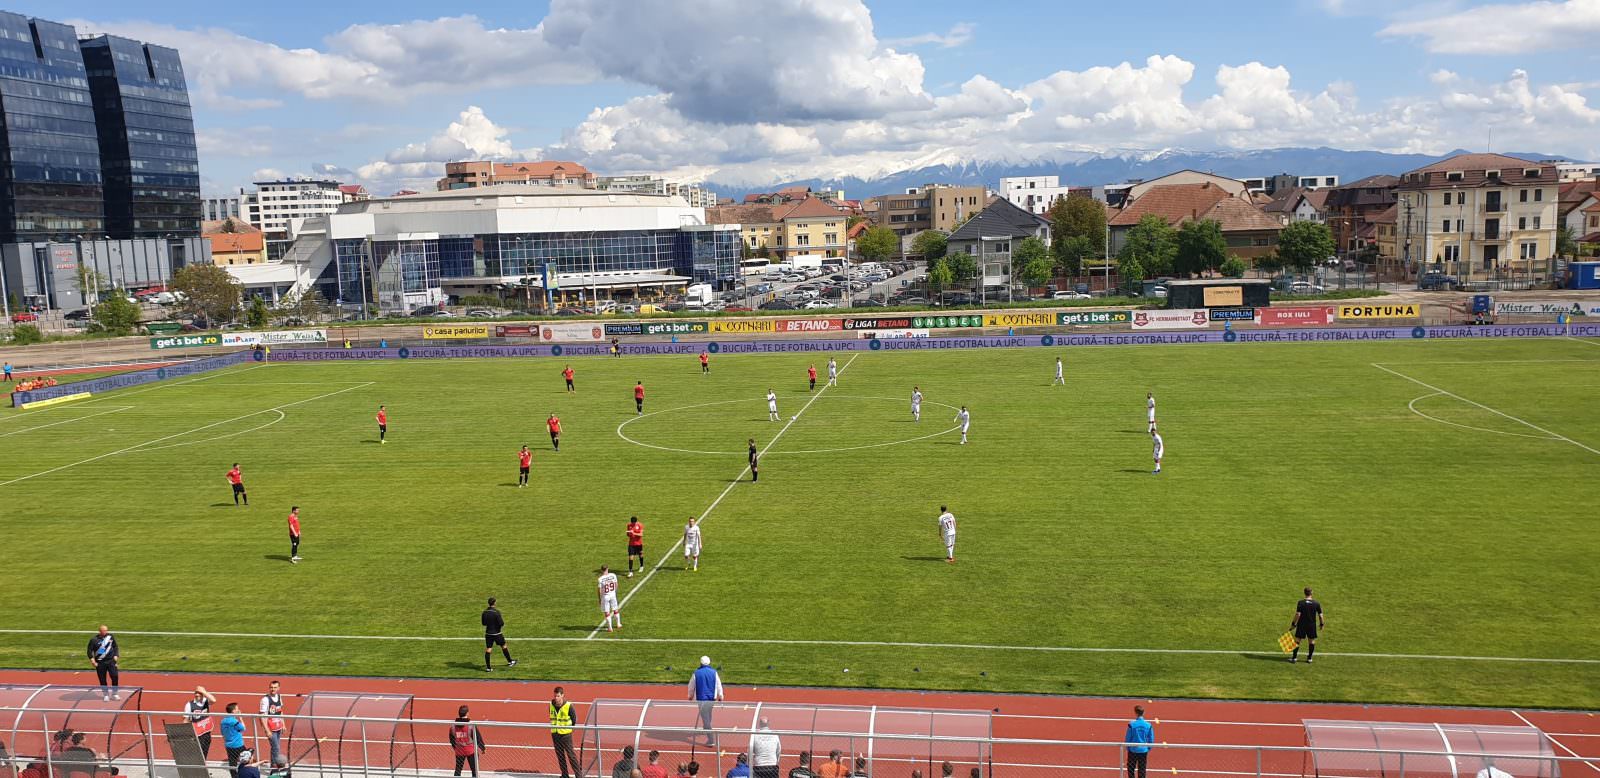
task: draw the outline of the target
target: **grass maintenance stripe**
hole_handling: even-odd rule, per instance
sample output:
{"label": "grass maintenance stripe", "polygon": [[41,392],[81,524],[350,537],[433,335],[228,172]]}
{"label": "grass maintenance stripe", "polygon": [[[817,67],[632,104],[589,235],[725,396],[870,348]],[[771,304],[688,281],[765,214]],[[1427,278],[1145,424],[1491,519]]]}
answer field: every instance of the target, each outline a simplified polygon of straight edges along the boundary
{"label": "grass maintenance stripe", "polygon": [[[615,641],[657,644],[723,644],[801,646],[843,646],[877,648],[902,648],[1075,653],[1182,655],[1264,655],[1264,651],[1240,649],[1169,649],[1163,648],[1000,645],[960,643],[930,643],[894,641],[831,640],[732,638],[662,638],[618,637]],[[413,636],[148,631],[118,630],[119,634],[134,636],[201,638],[405,641],[414,642],[453,642],[482,640],[480,636]],[[1581,658],[1512,657],[1359,652],[1336,652],[1323,650],[1325,656],[1378,659],[1600,665],[1600,659]],[[585,642],[587,637],[537,637],[507,637],[508,642],[548,643]],[[0,629],[0,634],[79,635],[85,630]]]}
{"label": "grass maintenance stripe", "polygon": [[[618,604],[618,612],[641,590],[678,550],[684,542],[680,535],[672,546],[638,584],[631,589]],[[814,402],[834,383],[830,380],[823,388],[815,393],[805,404],[760,451],[760,456],[765,456],[767,452]],[[750,472],[748,462],[736,478],[726,486],[723,490],[699,517],[699,522],[703,524],[705,520],[723,500],[743,479],[744,474]],[[603,619],[584,639],[589,640],[595,638],[606,623]],[[855,361],[856,355],[852,355],[838,372],[841,374]]]}

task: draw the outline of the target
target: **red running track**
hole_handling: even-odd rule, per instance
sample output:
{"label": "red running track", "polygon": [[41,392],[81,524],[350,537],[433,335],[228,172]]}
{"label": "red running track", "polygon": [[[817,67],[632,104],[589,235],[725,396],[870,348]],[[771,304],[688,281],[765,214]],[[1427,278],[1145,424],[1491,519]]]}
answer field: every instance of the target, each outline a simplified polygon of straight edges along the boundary
{"label": "red running track", "polygon": [[[729,702],[774,702],[993,711],[996,738],[1120,742],[1134,704],[1142,704],[1155,727],[1157,741],[1173,746],[1181,744],[1268,746],[1305,746],[1303,719],[1537,726],[1555,741],[1559,755],[1593,760],[1563,765],[1565,778],[1600,778],[1600,717],[1588,712],[1414,706],[1151,699],[727,685]],[[628,684],[507,680],[460,680],[133,672],[123,675],[123,684],[143,688],[145,711],[177,711],[196,685],[205,685],[219,700],[213,711],[221,711],[227,702],[239,702],[244,713],[253,713],[269,678],[280,678],[291,715],[303,694],[316,691],[413,694],[413,719],[453,719],[459,704],[470,703],[474,721],[544,722],[546,701],[555,685],[563,685],[581,723],[587,703],[597,698],[678,700],[686,696],[685,687],[677,684]],[[1086,775],[1112,776],[1119,767],[1120,753],[1108,747],[997,743],[992,758],[995,775],[1063,776],[1062,768]],[[1190,749],[1157,749],[1150,756],[1152,772],[1171,774],[1222,774],[1254,772],[1256,755]],[[94,672],[0,670],[0,684],[95,685]],[[1311,773],[1300,754],[1264,752],[1262,770],[1278,775],[1299,776]],[[417,741],[428,747],[443,744],[444,733],[416,732]],[[548,752],[535,760],[552,764],[540,771],[555,770]],[[496,767],[490,753],[484,755],[487,769]],[[424,753],[446,755],[442,747]]]}

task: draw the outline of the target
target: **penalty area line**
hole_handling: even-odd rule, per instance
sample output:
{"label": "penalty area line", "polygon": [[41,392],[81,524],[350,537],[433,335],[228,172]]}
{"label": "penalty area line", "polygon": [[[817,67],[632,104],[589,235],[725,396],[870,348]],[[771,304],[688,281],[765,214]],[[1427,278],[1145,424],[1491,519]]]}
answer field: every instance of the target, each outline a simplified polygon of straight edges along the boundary
{"label": "penalty area line", "polygon": [[[673,556],[684,543],[681,534],[668,551],[649,571],[642,580],[629,591],[618,603],[619,612],[653,577]],[[765,456],[766,452],[793,426],[804,412],[834,384],[830,380],[821,390],[817,391],[759,452],[759,456]],[[748,463],[739,473],[698,517],[699,522],[703,524],[706,519],[732,490],[743,481],[743,476],[751,470]],[[583,639],[590,640],[596,637],[605,623],[604,619]],[[852,355],[838,372],[842,374],[853,362],[857,355]]]}
{"label": "penalty area line", "polygon": [[[1128,647],[1045,646],[895,641],[718,638],[618,637],[616,641],[646,644],[702,644],[893,648],[1036,652],[1045,653],[1245,656],[1267,653],[1259,650],[1231,649],[1184,649]],[[209,632],[117,630],[122,635],[158,637],[270,640],[338,640],[392,642],[464,642],[481,640],[479,636],[412,636]],[[1463,655],[1440,655],[1382,652],[1344,652],[1322,651],[1325,656],[1367,659],[1592,665],[1600,665],[1600,659],[1585,658],[1511,657]],[[0,634],[21,635],[81,635],[84,630],[2,628]],[[570,636],[507,637],[509,642],[540,643],[584,642],[590,638]]]}

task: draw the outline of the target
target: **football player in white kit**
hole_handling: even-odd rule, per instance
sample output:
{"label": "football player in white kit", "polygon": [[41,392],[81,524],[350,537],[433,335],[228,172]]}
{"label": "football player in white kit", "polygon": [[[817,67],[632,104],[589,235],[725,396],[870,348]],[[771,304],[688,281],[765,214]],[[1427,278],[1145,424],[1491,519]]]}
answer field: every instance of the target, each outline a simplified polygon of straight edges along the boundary
{"label": "football player in white kit", "polygon": [[954,421],[959,423],[961,434],[961,439],[960,444],[966,444],[968,431],[970,424],[970,414],[966,406],[962,405]]}
{"label": "football player in white kit", "polygon": [[914,386],[914,390],[911,399],[911,410],[914,421],[920,422],[920,408],[923,397],[919,387]]}
{"label": "football player in white kit", "polygon": [[956,539],[956,519],[948,510],[947,506],[941,505],[941,513],[938,518],[939,527],[947,550],[947,563],[955,562],[954,551]]}
{"label": "football player in white kit", "polygon": [[1153,455],[1155,467],[1152,474],[1159,474],[1161,471],[1161,462],[1164,452],[1164,442],[1161,436],[1156,430],[1154,424],[1152,424],[1151,431],[1153,450]]}
{"label": "football player in white kit", "polygon": [[770,387],[766,397],[769,410],[769,421],[776,422],[780,420],[777,408],[777,399],[774,391]]}
{"label": "football player in white kit", "polygon": [[1064,366],[1061,358],[1057,356],[1055,364],[1055,374],[1051,385],[1064,385]]}
{"label": "football player in white kit", "polygon": [[828,374],[828,385],[836,386],[838,370],[836,360],[832,357],[830,357],[827,368]]}
{"label": "football player in white kit", "polygon": [[1148,429],[1151,434],[1155,434],[1156,430],[1156,404],[1152,393],[1147,393],[1147,407]]}
{"label": "football player in white kit", "polygon": [[701,530],[695,517],[691,516],[684,529],[683,541],[684,547],[683,553],[686,560],[686,566],[691,571],[698,571],[698,558],[701,552],[702,544]]}
{"label": "football player in white kit", "polygon": [[[618,582],[617,576],[609,570],[608,566],[602,565],[601,572],[597,582],[597,588],[600,607],[605,616],[605,623],[609,633],[621,628],[620,609],[617,596]],[[613,620],[616,626],[613,629]]]}

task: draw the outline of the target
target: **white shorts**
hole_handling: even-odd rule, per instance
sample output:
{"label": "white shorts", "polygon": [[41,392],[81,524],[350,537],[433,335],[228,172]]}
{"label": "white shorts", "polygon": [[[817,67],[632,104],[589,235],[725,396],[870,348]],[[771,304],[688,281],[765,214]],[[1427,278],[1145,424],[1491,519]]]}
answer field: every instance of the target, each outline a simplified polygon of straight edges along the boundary
{"label": "white shorts", "polygon": [[700,553],[700,543],[694,543],[692,544],[685,544],[684,549],[684,557],[697,557]]}
{"label": "white shorts", "polygon": [[956,541],[956,536],[952,534],[950,535],[945,535],[944,538],[947,549],[953,549]]}
{"label": "white shorts", "polygon": [[602,612],[608,614],[619,609],[617,598],[615,593],[605,595],[602,599],[601,606]]}
{"label": "white shorts", "polygon": [[778,412],[776,403],[769,403],[769,413],[775,414]]}
{"label": "white shorts", "polygon": [[1148,420],[1153,423],[1156,419],[1154,409],[1150,409],[1148,412]]}
{"label": "white shorts", "polygon": [[910,407],[914,413],[920,413],[920,403],[915,403]]}
{"label": "white shorts", "polygon": [[970,425],[962,424],[960,430],[963,434],[967,433]]}

